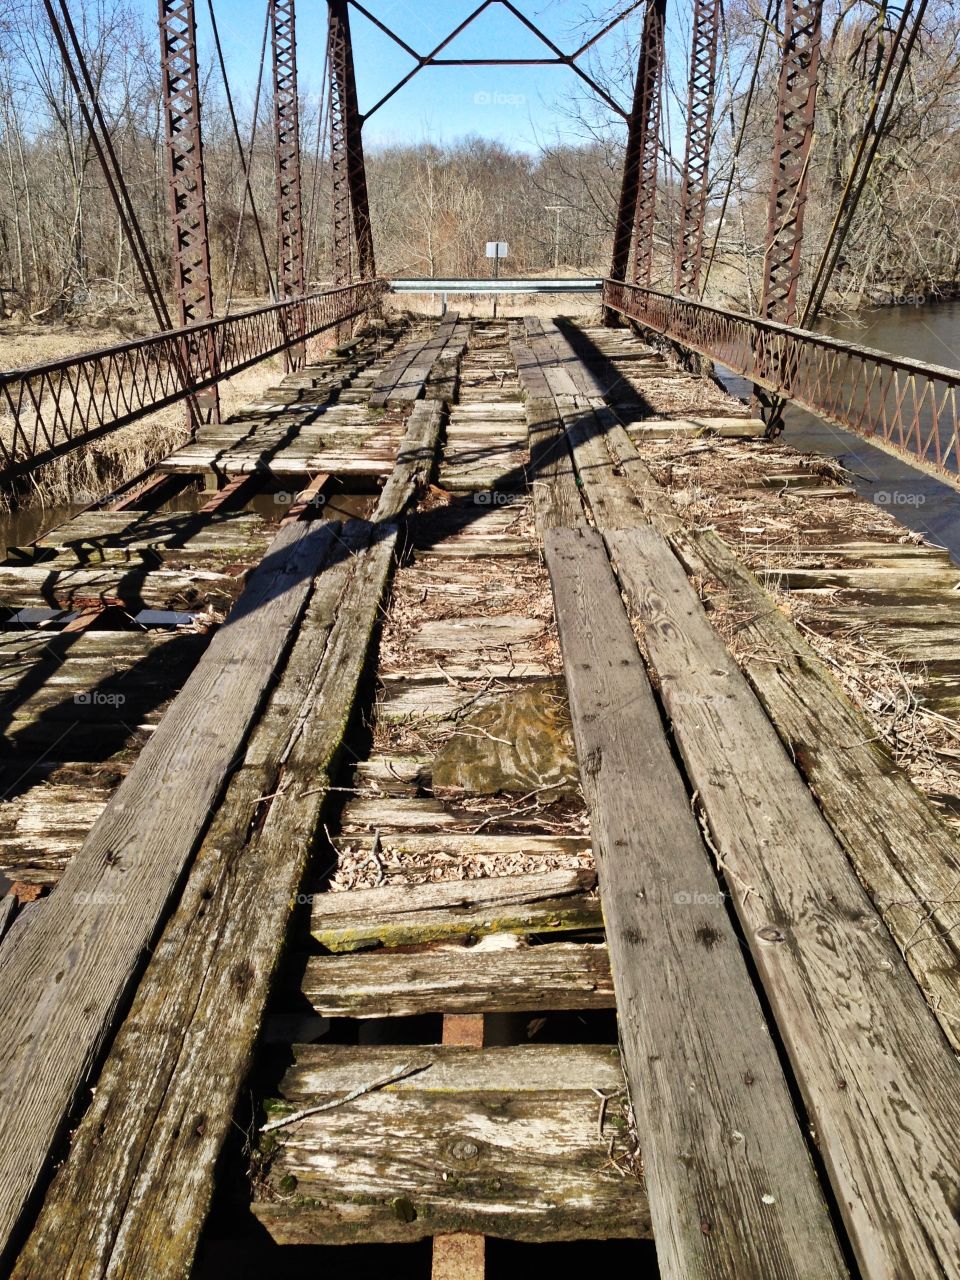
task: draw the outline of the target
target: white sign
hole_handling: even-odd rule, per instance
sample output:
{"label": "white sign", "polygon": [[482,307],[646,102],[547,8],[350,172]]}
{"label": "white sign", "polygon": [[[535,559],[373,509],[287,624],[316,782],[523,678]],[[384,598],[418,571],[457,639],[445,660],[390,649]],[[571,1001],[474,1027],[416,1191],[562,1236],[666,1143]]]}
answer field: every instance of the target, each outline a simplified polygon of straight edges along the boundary
{"label": "white sign", "polygon": [[508,256],[508,242],[487,242],[486,247],[486,258],[502,259]]}

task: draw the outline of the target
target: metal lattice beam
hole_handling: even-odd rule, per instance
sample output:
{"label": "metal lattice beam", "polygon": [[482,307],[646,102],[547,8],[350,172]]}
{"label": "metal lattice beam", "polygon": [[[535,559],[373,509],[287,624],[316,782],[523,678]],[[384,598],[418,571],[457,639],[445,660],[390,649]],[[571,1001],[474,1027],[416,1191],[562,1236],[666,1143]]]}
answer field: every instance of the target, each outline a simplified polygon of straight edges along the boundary
{"label": "metal lattice beam", "polygon": [[709,162],[713,131],[717,59],[721,14],[721,0],[695,0],[694,8],[688,95],[688,119],[680,204],[680,231],[675,276],[675,290],[680,295],[696,296],[698,291],[703,248],[708,189]]}
{"label": "metal lattice beam", "polygon": [[351,278],[351,230],[355,244],[357,273],[362,280],[374,278],[376,270],[362,140],[362,120],[359,110],[347,0],[328,0],[329,21],[328,36],[328,62],[330,81],[330,115],[334,226],[334,279],[339,284]]}
{"label": "metal lattice beam", "polygon": [[[172,241],[173,280],[180,327],[212,319],[214,314],[204,173],[194,0],[159,0],[159,25],[161,45],[161,69],[169,207]],[[203,397],[202,408],[214,420],[219,420],[219,397],[215,386]],[[215,373],[216,351],[211,347],[208,353],[209,373]]]}
{"label": "metal lattice beam", "polygon": [[655,209],[661,90],[664,46],[666,0],[647,0],[631,111],[628,117],[628,131],[620,198],[615,228],[611,270],[611,278],[626,280],[633,249],[633,279],[649,282],[652,266],[653,221]]}
{"label": "metal lattice beam", "polygon": [[808,167],[814,127],[820,54],[823,0],[786,0],[779,80],[772,177],[769,204],[761,314],[789,325],[796,322],[804,216],[808,193]]}
{"label": "metal lattice beam", "polygon": [[295,7],[294,0],[269,0],[273,61],[274,118],[278,248],[278,294],[281,299],[303,296],[306,286],[303,241],[302,186],[297,73]]}

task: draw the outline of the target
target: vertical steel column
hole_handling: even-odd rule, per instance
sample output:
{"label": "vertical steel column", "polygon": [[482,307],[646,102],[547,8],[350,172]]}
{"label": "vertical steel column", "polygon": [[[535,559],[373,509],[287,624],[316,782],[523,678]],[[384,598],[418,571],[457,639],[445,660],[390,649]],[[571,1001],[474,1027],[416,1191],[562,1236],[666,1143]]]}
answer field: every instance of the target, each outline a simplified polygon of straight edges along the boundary
{"label": "vertical steel column", "polygon": [[[301,297],[306,293],[302,203],[302,181],[299,118],[295,8],[294,0],[269,0],[272,56],[274,121],[274,145],[277,223],[277,292],[280,300]],[[285,353],[285,367],[289,369],[301,366],[306,355],[304,343],[297,340],[302,334],[302,325],[298,326],[294,315],[284,336],[291,344]]]}
{"label": "vertical steel column", "polygon": [[820,53],[823,0],[786,0],[782,41],[772,178],[769,203],[761,313],[766,318],[793,325],[797,319],[797,295],[800,272],[804,216],[808,193],[808,167],[814,127]]}
{"label": "vertical steel column", "polygon": [[636,213],[633,232],[633,282],[649,288],[652,272],[655,213],[660,134],[662,88],[665,48],[665,26],[666,0],[652,0],[644,32],[645,54],[640,58],[644,81],[640,164]]}
{"label": "vertical steel column", "polygon": [[347,0],[328,0],[329,23],[328,58],[330,81],[331,154],[333,177],[334,233],[334,276],[338,283],[350,279],[350,240],[351,218],[356,251],[357,274],[364,280],[376,276],[376,270],[362,140],[362,120],[359,110]]}
{"label": "vertical steel column", "polygon": [[306,290],[303,242],[302,186],[297,72],[295,7],[294,0],[269,0],[273,62],[275,161],[278,243],[278,294],[281,299],[302,296]]}
{"label": "vertical steel column", "polygon": [[[620,197],[615,227],[610,274],[614,280],[627,280],[632,246],[634,253],[634,281],[642,274],[644,283],[649,282],[655,198],[661,76],[663,58],[666,0],[647,0],[631,111],[628,120],[628,132]],[[605,316],[606,323],[617,323],[616,314],[608,311]],[[638,252],[640,261],[639,274],[637,263]]]}
{"label": "vertical steel column", "polygon": [[[203,158],[194,0],[159,0],[159,21],[169,204],[172,239],[173,280],[181,326],[213,318],[213,302]],[[216,364],[216,349],[211,345],[184,352],[189,367],[213,370]],[[216,385],[196,397],[199,406],[212,421],[220,421],[219,394]]]}
{"label": "vertical steel column", "polygon": [[675,293],[696,298],[698,293],[707,201],[709,163],[714,117],[716,73],[721,14],[721,0],[695,0],[694,9],[688,94],[688,118],[680,203],[680,231],[675,276]]}

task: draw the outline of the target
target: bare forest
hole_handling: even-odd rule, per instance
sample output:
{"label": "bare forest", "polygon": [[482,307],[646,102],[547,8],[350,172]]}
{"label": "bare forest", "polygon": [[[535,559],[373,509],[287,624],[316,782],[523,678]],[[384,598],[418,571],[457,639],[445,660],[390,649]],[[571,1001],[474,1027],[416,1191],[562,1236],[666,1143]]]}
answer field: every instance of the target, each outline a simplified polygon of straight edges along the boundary
{"label": "bare forest", "polygon": [[[622,160],[623,132],[604,105],[588,98],[573,79],[560,81],[555,130],[534,153],[517,152],[475,136],[450,145],[408,144],[368,149],[367,162],[379,271],[385,275],[442,276],[484,274],[483,241],[509,233],[514,274],[605,274]],[[3,314],[37,323],[73,316],[113,324],[143,314],[139,284],[76,100],[66,78],[39,0],[5,0],[0,16],[0,282]],[[833,290],[832,304],[847,307],[897,291],[948,286],[960,279],[960,5],[935,0],[873,169]],[[745,309],[755,307],[761,275],[776,77],[776,41],[756,0],[728,0],[721,54],[707,236],[716,249],[707,295]],[[231,86],[255,207],[245,197],[245,166],[235,136],[216,52],[205,46],[203,118],[208,200],[217,311],[267,296],[274,239],[270,81]],[[163,267],[167,259],[165,184],[156,28],[129,0],[76,0],[71,7],[153,259]],[[829,230],[898,15],[881,4],[828,0],[806,252],[812,266]],[[669,43],[657,233],[658,283],[670,289],[675,216],[684,138],[689,7],[668,7]],[[306,93],[301,104],[306,239],[310,282],[327,279],[330,208],[323,102]],[[638,27],[627,24],[613,47],[603,44],[592,69],[622,103],[629,103]],[[596,4],[593,24],[614,12],[614,5]],[[758,46],[763,31],[768,36],[754,77]]]}

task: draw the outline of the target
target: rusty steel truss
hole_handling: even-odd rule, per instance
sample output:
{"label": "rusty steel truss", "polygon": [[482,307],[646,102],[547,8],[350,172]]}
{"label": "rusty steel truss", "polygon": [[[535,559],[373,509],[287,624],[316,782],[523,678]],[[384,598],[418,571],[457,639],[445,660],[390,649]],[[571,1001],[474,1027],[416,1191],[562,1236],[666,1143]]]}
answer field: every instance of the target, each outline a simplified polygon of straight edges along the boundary
{"label": "rusty steel truss", "polygon": [[[159,25],[161,48],[161,72],[173,277],[179,323],[183,327],[211,319],[214,313],[203,156],[195,10],[193,0],[159,0]],[[214,381],[207,392],[195,400],[203,415],[216,422],[220,419],[219,392]],[[216,374],[216,353],[212,345],[207,351],[208,374]]]}
{"label": "rusty steel truss", "polygon": [[335,283],[342,283],[352,278],[353,268],[352,238],[355,242],[357,274],[362,278],[374,278],[376,271],[362,141],[362,120],[358,103],[348,5],[347,0],[328,0],[328,42],[329,110],[333,204],[333,274]]}
{"label": "rusty steel truss", "polygon": [[894,446],[955,479],[960,471],[960,371],[897,356],[800,329],[608,279],[604,288],[604,305],[656,334],[696,352],[745,377],[772,396],[788,400],[856,434]]}
{"label": "rusty steel truss", "polygon": [[303,244],[302,186],[296,46],[295,0],[270,0],[269,5],[273,61],[273,91],[278,250],[277,269],[277,291],[280,300],[303,295],[306,287]]}
{"label": "rusty steel truss", "polygon": [[773,161],[764,262],[761,315],[786,324],[796,324],[804,218],[809,186],[809,164],[814,128],[820,59],[823,0],[786,0],[782,32]]}
{"label": "rusty steel truss", "polygon": [[[615,224],[610,275],[616,279],[625,280],[633,260],[632,278],[648,284],[651,275],[660,125],[660,110],[665,42],[666,0],[647,0],[645,10],[631,112],[627,118],[628,129],[620,194]],[[609,324],[615,320],[611,312],[605,312],[605,319]]]}
{"label": "rusty steel truss", "polygon": [[[427,53],[421,54],[384,21],[370,12],[360,0],[328,0],[329,20],[328,58],[330,82],[330,122],[333,172],[334,278],[337,282],[351,278],[351,215],[358,270],[363,278],[375,274],[361,136],[364,123],[427,67],[563,66],[574,72],[603,102],[624,119],[631,119],[608,91],[579,61],[607,34],[648,0],[634,0],[573,51],[565,53],[538,25],[519,10],[512,0],[483,0]],[[413,59],[414,66],[394,83],[365,113],[360,112],[357,101],[349,17],[351,6]],[[455,58],[441,56],[446,48],[488,9],[499,5],[542,43],[550,56],[537,57]],[[648,1],[659,10],[660,57],[662,61],[664,0]],[[632,215],[628,221],[626,245],[629,254]]]}
{"label": "rusty steel truss", "polygon": [[292,332],[302,340],[346,322],[376,305],[387,286],[386,281],[365,281],[96,350],[90,353],[0,374],[0,481],[6,483],[69,450],[205,389],[266,357],[288,349]]}
{"label": "rusty steel truss", "polygon": [[675,290],[678,295],[698,296],[708,192],[709,163],[713,132],[718,48],[721,18],[721,0],[694,0],[688,94],[686,143],[681,187],[678,249],[675,273]]}

